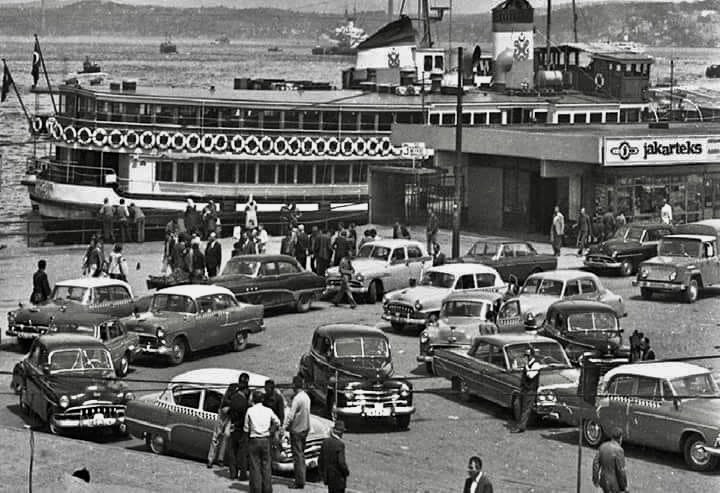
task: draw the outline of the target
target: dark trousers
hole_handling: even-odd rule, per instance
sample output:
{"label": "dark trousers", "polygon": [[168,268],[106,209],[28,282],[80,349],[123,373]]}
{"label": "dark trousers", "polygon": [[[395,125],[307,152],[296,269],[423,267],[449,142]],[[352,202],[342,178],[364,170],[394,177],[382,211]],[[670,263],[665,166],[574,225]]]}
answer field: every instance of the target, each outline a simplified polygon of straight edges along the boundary
{"label": "dark trousers", "polygon": [[560,256],[561,252],[562,243],[563,235],[554,234],[552,238],[552,243],[553,251],[555,256]]}
{"label": "dark trousers", "polygon": [[523,390],[521,398],[521,413],[520,420],[517,425],[517,428],[524,431],[527,427],[536,399],[536,394],[537,390],[530,389],[528,390]]}
{"label": "dark trousers", "polygon": [[309,257],[310,259],[310,270],[315,273],[317,273],[317,260],[315,256],[311,254]]}
{"label": "dark trousers", "polygon": [[307,269],[307,257],[304,255],[296,254],[295,259],[296,257],[296,259],[303,269]]}
{"label": "dark trousers", "polygon": [[225,456],[228,439],[227,434],[229,427],[229,420],[226,413],[224,416],[221,412],[219,415],[214,428],[210,447],[208,452],[207,463],[211,465],[220,457],[221,462],[225,460]]}
{"label": "dark trousers", "polygon": [[143,216],[142,218],[138,218],[135,220],[136,226],[136,234],[137,232],[136,241],[139,243],[143,243],[145,240],[145,219]]}
{"label": "dark trousers", "polygon": [[587,246],[588,244],[589,233],[586,231],[580,231],[578,237],[577,242],[578,252],[579,256]]}
{"label": "dark trousers", "polygon": [[268,493],[272,492],[270,442],[269,438],[250,438],[248,443],[249,461],[249,493]]}
{"label": "dark trousers", "polygon": [[236,428],[240,428],[240,430],[233,430],[230,435],[227,453],[229,462],[229,471],[231,479],[236,479],[239,473],[243,474],[247,472],[248,466],[248,434],[242,431],[242,426],[235,425]]}
{"label": "dark trousers", "polygon": [[330,263],[330,260],[328,259],[318,257],[317,260],[317,271],[316,273],[320,276],[324,276]]}
{"label": "dark trousers", "polygon": [[306,465],[304,452],[308,431],[297,433],[291,432],[290,435],[291,447],[293,456],[295,484],[297,486],[305,486],[306,470]]}
{"label": "dark trousers", "polygon": [[354,298],[348,281],[343,277],[341,284],[340,289],[334,298],[332,302],[336,305],[342,302],[345,296],[352,307],[356,306],[356,302]]}
{"label": "dark trousers", "polygon": [[107,218],[102,218],[102,237],[105,242],[110,242],[114,241],[113,228],[113,224],[112,217]]}
{"label": "dark trousers", "polygon": [[217,276],[218,266],[216,265],[208,265],[207,268],[207,273],[208,277],[213,277]]}
{"label": "dark trousers", "polygon": [[121,243],[125,243],[129,240],[130,236],[129,228],[128,223],[127,221],[120,221],[119,224],[120,235],[120,239]]}

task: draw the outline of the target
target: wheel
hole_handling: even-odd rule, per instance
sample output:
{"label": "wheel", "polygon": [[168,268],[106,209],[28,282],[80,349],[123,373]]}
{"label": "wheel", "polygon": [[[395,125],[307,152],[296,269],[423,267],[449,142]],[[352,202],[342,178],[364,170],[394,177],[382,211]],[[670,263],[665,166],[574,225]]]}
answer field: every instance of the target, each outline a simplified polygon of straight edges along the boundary
{"label": "wheel", "polygon": [[641,290],[641,297],[645,300],[649,300],[652,298],[653,292],[652,290],[648,288],[642,287]]}
{"label": "wheel", "polygon": [[704,449],[705,441],[699,434],[694,434],[685,439],[683,450],[685,462],[690,469],[697,471],[707,471],[715,469],[717,467],[719,458],[708,453]]}
{"label": "wheel", "polygon": [[425,361],[425,366],[426,370],[429,375],[435,375],[434,366],[432,361],[427,361],[426,363]]}
{"label": "wheel", "polygon": [[602,428],[600,424],[593,420],[588,419],[583,421],[582,432],[584,441],[591,447],[598,447],[601,443],[603,439],[604,434]]}
{"label": "wheel", "polygon": [[126,352],[121,358],[116,369],[116,373],[118,377],[123,377],[127,375],[129,371],[129,356]]}
{"label": "wheel", "polygon": [[407,430],[409,427],[410,422],[411,418],[411,415],[407,414],[407,415],[396,416],[396,423],[398,428],[402,430]]}
{"label": "wheel", "polygon": [[633,263],[629,260],[623,260],[620,267],[620,272],[622,276],[629,276],[633,274],[634,272],[634,267]]}
{"label": "wheel", "polygon": [[239,352],[245,350],[247,346],[248,338],[248,333],[244,331],[236,333],[232,343],[232,350],[235,352]]}
{"label": "wheel", "polygon": [[401,332],[405,329],[406,325],[405,323],[400,322],[396,322],[392,321],[391,324],[392,329],[397,332]]}
{"label": "wheel", "polygon": [[154,453],[160,455],[165,454],[167,450],[165,439],[161,435],[157,434],[152,434],[146,437],[146,443],[149,449]]}
{"label": "wheel", "polygon": [[187,352],[187,343],[183,338],[179,337],[174,340],[171,347],[170,356],[169,354],[171,365],[177,365],[181,364],[184,360]]}
{"label": "wheel", "polygon": [[375,280],[370,283],[368,290],[367,299],[368,304],[373,304],[381,298],[382,294],[382,287],[379,281]]}
{"label": "wheel", "polygon": [[299,297],[296,303],[296,311],[299,313],[305,313],[309,311],[311,307],[312,303],[312,297],[307,294],[303,294],[299,296]]}
{"label": "wheel", "polygon": [[699,293],[699,287],[697,279],[693,278],[690,282],[687,288],[684,293],[684,298],[686,302],[691,304],[697,301]]}
{"label": "wheel", "polygon": [[472,397],[469,388],[467,384],[464,380],[460,379],[460,397],[463,402],[470,402],[470,401]]}

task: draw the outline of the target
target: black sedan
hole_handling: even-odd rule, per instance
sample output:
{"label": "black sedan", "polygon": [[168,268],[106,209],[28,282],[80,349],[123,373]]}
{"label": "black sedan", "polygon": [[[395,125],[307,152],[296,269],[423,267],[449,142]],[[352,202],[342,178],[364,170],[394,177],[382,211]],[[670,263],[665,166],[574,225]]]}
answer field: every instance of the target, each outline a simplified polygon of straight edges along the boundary
{"label": "black sedan", "polygon": [[585,259],[584,264],[586,268],[596,271],[616,271],[625,277],[634,274],[637,270],[640,263],[656,256],[660,238],[672,233],[672,226],[664,224],[652,224],[642,225],[638,224],[629,226],[622,236],[611,239],[592,247]]}
{"label": "black sedan", "polygon": [[557,269],[557,257],[547,254],[539,254],[531,244],[523,241],[495,239],[477,241],[459,261],[466,262],[476,262],[493,267],[499,272],[503,280],[508,281],[514,276],[521,285],[530,274],[545,271],[551,271]]}

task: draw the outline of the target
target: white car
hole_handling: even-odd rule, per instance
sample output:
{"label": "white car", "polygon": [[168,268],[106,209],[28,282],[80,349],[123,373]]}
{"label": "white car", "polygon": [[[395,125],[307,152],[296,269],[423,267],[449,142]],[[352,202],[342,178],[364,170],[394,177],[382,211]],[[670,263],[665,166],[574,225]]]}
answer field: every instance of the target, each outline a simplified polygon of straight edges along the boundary
{"label": "white car", "polygon": [[[356,257],[351,260],[355,273],[349,284],[351,291],[364,296],[369,303],[373,303],[382,299],[383,293],[409,286],[411,279],[419,280],[424,270],[432,266],[432,257],[427,253],[424,245],[416,241],[401,239],[390,239],[368,242],[361,247]],[[333,267],[327,270],[327,292],[338,291],[341,284],[341,278],[337,267]]]}
{"label": "white car", "polygon": [[391,322],[392,327],[396,330],[401,330],[409,324],[423,329],[428,322],[437,320],[443,300],[450,294],[456,291],[475,289],[496,292],[506,292],[507,286],[496,269],[482,264],[456,263],[437,266],[426,270],[418,286],[398,290],[388,293],[383,300],[383,312],[382,319]]}

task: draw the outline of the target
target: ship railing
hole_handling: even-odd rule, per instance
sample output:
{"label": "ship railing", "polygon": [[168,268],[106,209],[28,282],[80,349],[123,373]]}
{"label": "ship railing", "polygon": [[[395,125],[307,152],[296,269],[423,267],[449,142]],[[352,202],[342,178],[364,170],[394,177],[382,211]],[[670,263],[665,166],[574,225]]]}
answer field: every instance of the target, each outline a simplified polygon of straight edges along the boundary
{"label": "ship railing", "polygon": [[53,159],[49,157],[33,158],[34,164],[28,163],[28,173],[36,175],[39,178],[54,182],[68,184],[94,186],[105,186],[105,175],[110,174],[116,174],[115,170],[109,167],[91,166],[80,165],[77,161],[71,161],[65,160],[61,161]]}

